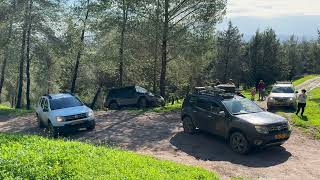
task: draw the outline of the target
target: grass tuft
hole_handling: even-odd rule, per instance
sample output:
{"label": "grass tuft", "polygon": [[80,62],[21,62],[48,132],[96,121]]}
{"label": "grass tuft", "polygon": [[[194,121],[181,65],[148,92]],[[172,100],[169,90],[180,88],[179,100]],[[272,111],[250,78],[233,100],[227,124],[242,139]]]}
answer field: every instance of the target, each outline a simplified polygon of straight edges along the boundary
{"label": "grass tuft", "polygon": [[219,179],[216,174],[200,168],[187,166],[168,161],[161,161],[151,157],[139,155],[131,152],[104,147],[99,147],[88,144],[77,142],[73,142],[61,140],[53,140],[37,136],[13,135],[0,133],[0,179]]}
{"label": "grass tuft", "polygon": [[32,110],[20,109],[15,109],[3,104],[0,104],[0,115],[9,116],[22,116],[33,112]]}

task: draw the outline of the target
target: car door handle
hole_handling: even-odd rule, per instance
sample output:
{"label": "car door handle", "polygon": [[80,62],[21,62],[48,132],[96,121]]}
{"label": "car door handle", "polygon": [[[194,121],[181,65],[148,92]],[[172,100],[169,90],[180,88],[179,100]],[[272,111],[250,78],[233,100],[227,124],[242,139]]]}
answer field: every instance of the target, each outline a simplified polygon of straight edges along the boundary
{"label": "car door handle", "polygon": [[208,118],[212,118],[212,116],[210,115],[208,115]]}
{"label": "car door handle", "polygon": [[193,111],[193,113],[197,113],[197,111]]}

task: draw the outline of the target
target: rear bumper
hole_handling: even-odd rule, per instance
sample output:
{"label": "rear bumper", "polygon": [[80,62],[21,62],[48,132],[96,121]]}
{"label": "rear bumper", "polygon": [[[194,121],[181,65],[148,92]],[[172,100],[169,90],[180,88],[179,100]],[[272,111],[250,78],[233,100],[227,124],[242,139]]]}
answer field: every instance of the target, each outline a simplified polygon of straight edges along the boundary
{"label": "rear bumper", "polygon": [[[284,130],[286,131],[281,131],[279,132],[266,135],[264,135],[260,134],[254,137],[250,138],[250,144],[255,147],[266,147],[280,145],[284,143],[289,139],[291,135],[291,131],[289,130]],[[276,138],[276,135],[285,135],[285,137],[280,138]]]}

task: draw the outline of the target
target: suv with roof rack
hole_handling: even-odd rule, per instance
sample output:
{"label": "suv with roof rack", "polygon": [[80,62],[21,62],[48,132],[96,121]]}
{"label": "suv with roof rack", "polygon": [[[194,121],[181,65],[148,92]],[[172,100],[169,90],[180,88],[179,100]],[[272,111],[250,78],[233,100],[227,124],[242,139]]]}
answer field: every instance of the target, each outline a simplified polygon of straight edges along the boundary
{"label": "suv with roof rack", "polygon": [[236,95],[231,93],[226,93],[222,90],[215,88],[208,89],[204,88],[197,88],[197,92],[188,95],[184,101],[181,116],[183,124],[184,132],[191,134],[195,133],[197,129],[221,136],[229,142],[230,146],[233,151],[241,154],[245,154],[249,152],[252,147],[263,147],[281,145],[288,140],[291,134],[291,130],[288,120],[278,115],[268,112],[266,112],[253,102],[248,99]]}
{"label": "suv with roof rack", "polygon": [[295,92],[295,89],[292,83],[290,82],[278,82],[274,85],[273,86],[271,92],[267,99],[267,104],[268,110],[272,110],[275,107],[289,107],[295,110],[297,106],[296,97],[297,92]]}
{"label": "suv with roof rack", "polygon": [[60,132],[69,130],[74,129],[78,129],[85,128],[92,131],[95,127],[95,119],[93,111],[83,103],[76,97],[72,95],[67,93],[63,94],[54,94],[42,96],[39,101],[36,110],[36,114],[38,121],[39,127],[42,128],[47,127],[51,136],[56,137],[58,136]]}

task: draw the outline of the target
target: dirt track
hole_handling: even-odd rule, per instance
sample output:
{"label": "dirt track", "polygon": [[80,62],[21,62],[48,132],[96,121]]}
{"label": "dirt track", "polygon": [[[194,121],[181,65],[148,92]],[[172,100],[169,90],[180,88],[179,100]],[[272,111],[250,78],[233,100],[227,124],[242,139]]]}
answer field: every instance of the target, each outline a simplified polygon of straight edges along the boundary
{"label": "dirt track", "polygon": [[[190,165],[199,166],[217,172],[224,178],[239,176],[250,178],[273,179],[318,179],[320,176],[320,141],[313,140],[303,135],[298,131],[294,131],[290,140],[282,147],[276,147],[267,149],[263,151],[258,151],[246,156],[237,155],[231,151],[223,140],[208,134],[201,133],[194,135],[188,135],[183,133],[179,113],[147,113],[137,114],[124,111],[111,111],[109,112],[97,112],[97,127],[95,131],[90,132],[86,131],[78,132],[73,135],[66,135],[71,139],[95,143],[112,145],[144,154],[151,155],[160,159],[170,160]],[[38,127],[33,115],[17,118],[9,118],[0,120],[0,132],[16,132],[30,134],[44,134]]]}
{"label": "dirt track", "polygon": [[[226,179],[230,177],[240,176],[251,179],[294,179],[315,180],[320,178],[320,141],[314,140],[302,133],[298,130],[294,130],[291,137],[288,142],[281,147],[275,147],[260,151],[254,152],[247,156],[238,155],[232,152],[224,141],[211,135],[203,133],[199,133],[195,135],[190,135],[183,133],[182,125],[180,119],[179,113],[144,113],[138,114],[125,111],[111,111],[107,112],[96,112],[97,126],[95,130],[91,132],[86,131],[78,132],[72,135],[65,135],[67,138],[99,144],[106,144],[138,152],[138,153],[150,155],[160,159],[170,160],[190,165],[203,167],[209,170],[218,172],[222,178]],[[16,118],[0,116],[0,132],[34,134],[45,135],[45,133],[37,127],[36,118],[32,115]],[[308,81],[296,88],[310,90],[320,85],[320,77]]]}

